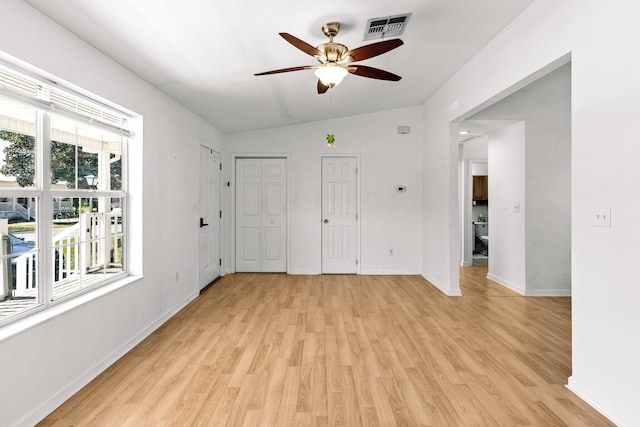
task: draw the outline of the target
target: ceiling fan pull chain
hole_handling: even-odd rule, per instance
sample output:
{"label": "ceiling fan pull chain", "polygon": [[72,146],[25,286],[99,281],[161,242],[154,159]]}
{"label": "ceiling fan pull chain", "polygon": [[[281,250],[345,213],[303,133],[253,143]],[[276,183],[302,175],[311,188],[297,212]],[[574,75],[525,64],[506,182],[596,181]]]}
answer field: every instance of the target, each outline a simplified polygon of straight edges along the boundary
{"label": "ceiling fan pull chain", "polygon": [[328,147],[331,149],[335,148],[334,144],[335,142],[335,135],[331,132],[333,132],[332,111],[332,91],[329,91],[329,101],[330,105],[329,120],[329,131],[332,133],[328,133],[326,137]]}

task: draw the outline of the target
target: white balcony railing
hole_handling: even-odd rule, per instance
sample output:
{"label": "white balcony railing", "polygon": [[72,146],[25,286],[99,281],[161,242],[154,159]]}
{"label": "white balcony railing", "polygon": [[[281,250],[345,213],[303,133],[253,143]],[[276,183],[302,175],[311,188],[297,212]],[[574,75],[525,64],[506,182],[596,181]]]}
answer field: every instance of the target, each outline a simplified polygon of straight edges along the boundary
{"label": "white balcony railing", "polygon": [[[57,287],[64,287],[66,295],[76,283],[79,287],[83,287],[87,284],[86,275],[112,269],[121,270],[122,266],[124,233],[123,233],[121,213],[86,213],[80,215],[79,221],[54,235],[53,246],[55,251],[54,278],[53,288],[55,297]],[[35,272],[36,264],[34,252],[29,252],[15,258],[14,263],[15,287],[12,292],[12,297],[35,297],[36,293]]]}

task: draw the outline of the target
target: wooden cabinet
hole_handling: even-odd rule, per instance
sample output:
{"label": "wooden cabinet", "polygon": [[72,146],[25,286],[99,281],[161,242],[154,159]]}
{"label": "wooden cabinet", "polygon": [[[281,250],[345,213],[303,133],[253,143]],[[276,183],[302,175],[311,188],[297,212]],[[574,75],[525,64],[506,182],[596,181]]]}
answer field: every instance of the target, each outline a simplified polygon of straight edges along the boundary
{"label": "wooden cabinet", "polygon": [[473,188],[472,192],[473,196],[473,201],[477,204],[488,204],[488,176],[473,176]]}

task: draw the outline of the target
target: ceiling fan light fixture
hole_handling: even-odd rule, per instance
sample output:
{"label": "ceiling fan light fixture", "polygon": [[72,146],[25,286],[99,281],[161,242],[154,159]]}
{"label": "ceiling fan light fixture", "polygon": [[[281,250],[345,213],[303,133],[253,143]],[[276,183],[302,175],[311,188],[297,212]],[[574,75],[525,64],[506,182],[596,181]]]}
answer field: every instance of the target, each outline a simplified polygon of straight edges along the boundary
{"label": "ceiling fan light fixture", "polygon": [[336,86],[341,83],[344,78],[349,72],[346,68],[339,65],[335,63],[328,63],[320,67],[315,70],[315,74],[325,86],[332,87]]}
{"label": "ceiling fan light fixture", "polygon": [[278,34],[297,49],[317,59],[320,65],[312,66],[297,66],[253,74],[259,76],[314,69],[317,79],[317,94],[323,94],[340,83],[344,78],[348,74],[374,79],[393,81],[399,81],[401,77],[390,72],[367,66],[353,63],[372,58],[397,48],[404,44],[401,39],[395,38],[368,44],[350,50],[343,44],[334,42],[334,38],[338,33],[341,24],[335,22],[329,22],[323,28],[323,33],[329,38],[329,42],[315,47],[288,33],[282,32]]}

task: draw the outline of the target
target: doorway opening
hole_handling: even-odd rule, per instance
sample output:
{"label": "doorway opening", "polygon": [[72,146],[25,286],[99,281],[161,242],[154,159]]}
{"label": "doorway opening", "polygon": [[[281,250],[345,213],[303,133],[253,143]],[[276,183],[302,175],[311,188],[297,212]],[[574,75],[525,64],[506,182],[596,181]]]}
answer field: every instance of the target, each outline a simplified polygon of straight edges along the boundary
{"label": "doorway opening", "polygon": [[471,202],[473,231],[472,236],[473,243],[471,248],[472,252],[472,265],[488,265],[489,259],[489,233],[488,210],[489,203],[488,184],[489,180],[488,173],[488,162],[471,161],[471,176],[472,182],[471,189],[472,197]]}
{"label": "doorway opening", "polygon": [[[522,295],[558,296],[571,294],[571,67],[568,57],[548,67],[545,74],[496,101],[468,114],[458,121],[460,160],[460,210],[461,266],[474,264],[473,255],[480,243],[480,251],[492,254],[488,260],[488,278]],[[486,214],[478,208],[478,201],[484,204],[483,198],[476,199],[473,182],[482,180],[472,172],[472,166],[485,161],[488,168]],[[483,225],[488,229],[478,232]],[[478,151],[478,146],[482,147],[484,153]]]}

